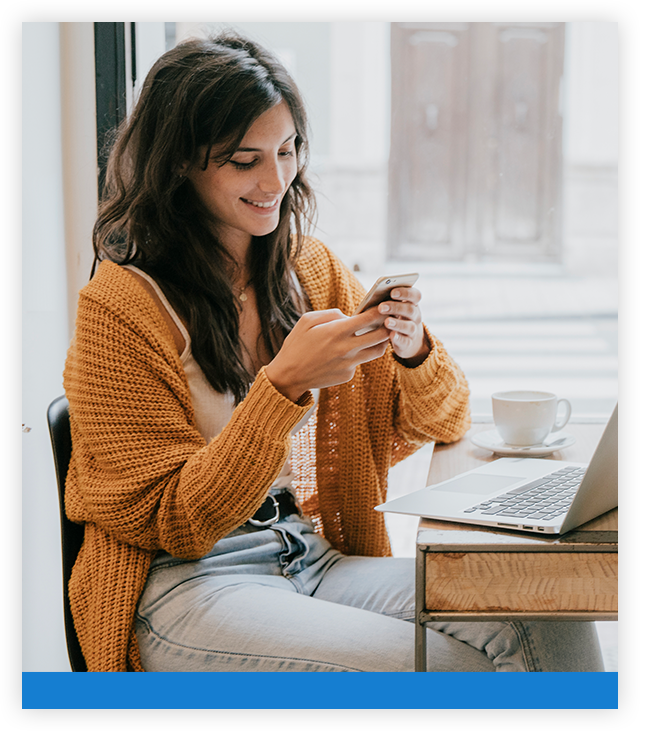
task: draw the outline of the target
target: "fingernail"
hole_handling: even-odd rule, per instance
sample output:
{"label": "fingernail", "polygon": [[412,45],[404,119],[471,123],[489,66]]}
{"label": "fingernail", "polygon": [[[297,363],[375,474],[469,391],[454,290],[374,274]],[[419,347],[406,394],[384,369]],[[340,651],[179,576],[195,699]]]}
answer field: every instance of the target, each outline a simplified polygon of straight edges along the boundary
{"label": "fingernail", "polygon": [[385,313],[389,312],[390,309],[388,305],[384,304],[382,304],[380,308],[381,313]]}
{"label": "fingernail", "polygon": [[396,325],[394,320],[390,320],[388,321],[387,322],[387,327],[391,328],[395,328]]}
{"label": "fingernail", "polygon": [[394,290],[391,292],[391,296],[395,298],[400,296],[399,290]]}

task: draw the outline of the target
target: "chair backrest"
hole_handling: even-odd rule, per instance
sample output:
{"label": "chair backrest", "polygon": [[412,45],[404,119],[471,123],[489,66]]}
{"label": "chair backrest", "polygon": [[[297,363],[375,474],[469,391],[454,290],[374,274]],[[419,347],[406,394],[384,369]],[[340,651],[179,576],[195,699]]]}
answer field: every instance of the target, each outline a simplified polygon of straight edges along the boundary
{"label": "chair backrest", "polygon": [[47,411],[47,418],[53,451],[57,481],[61,528],[64,606],[64,613],[67,649],[71,667],[74,672],[85,672],[87,668],[76,634],[68,596],[68,585],[72,570],[84,538],[84,526],[68,520],[65,511],[65,482],[69,465],[72,445],[71,440],[69,412],[69,404],[65,396],[61,396],[50,404]]}

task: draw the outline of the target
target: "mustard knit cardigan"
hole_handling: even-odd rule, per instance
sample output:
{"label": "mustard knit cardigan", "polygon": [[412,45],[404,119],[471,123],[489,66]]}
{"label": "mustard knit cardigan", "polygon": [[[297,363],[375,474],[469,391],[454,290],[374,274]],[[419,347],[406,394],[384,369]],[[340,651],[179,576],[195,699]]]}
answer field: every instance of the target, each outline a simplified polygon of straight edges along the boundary
{"label": "mustard knit cardigan", "polygon": [[[69,585],[69,597],[77,633],[89,671],[142,670],[134,626],[135,609],[157,549],[184,559],[197,559],[209,552],[217,541],[245,521],[259,508],[290,452],[291,431],[312,404],[310,393],[297,405],[278,393],[261,368],[247,395],[219,436],[207,444],[197,430],[187,382],[171,333],[151,297],[126,270],[106,260],[80,294],[75,335],[68,352],[63,381],[70,406],[73,451],[66,487],[66,511],[71,520],[85,524],[85,537]],[[321,390],[317,414],[292,442],[299,499],[317,527],[338,550],[355,555],[391,555],[383,515],[372,508],[386,499],[388,468],[429,441],[451,442],[461,437],[469,426],[468,386],[462,372],[430,332],[431,353],[418,368],[406,368],[394,358],[390,346],[383,357],[359,367],[350,383]],[[295,270],[314,310],[337,308],[351,315],[364,293],[358,281],[322,243],[308,238]]]}

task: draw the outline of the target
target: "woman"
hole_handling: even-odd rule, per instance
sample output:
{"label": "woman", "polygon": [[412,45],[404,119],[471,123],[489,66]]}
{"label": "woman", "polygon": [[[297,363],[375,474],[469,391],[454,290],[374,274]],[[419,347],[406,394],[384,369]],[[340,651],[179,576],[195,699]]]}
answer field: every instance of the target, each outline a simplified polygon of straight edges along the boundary
{"label": "woman", "polygon": [[[80,295],[76,333],[66,362],[65,385],[71,411],[73,453],[65,497],[69,517],[86,525],[84,543],[73,572],[68,594],[88,670],[411,671],[413,662],[413,561],[392,558],[382,516],[372,509],[385,499],[388,468],[429,441],[457,441],[469,427],[468,388],[461,370],[422,324],[417,288],[400,288],[386,305],[351,317],[364,292],[354,277],[325,246],[302,232],[314,206],[305,174],[307,155],[306,119],[299,93],[281,65],[259,46],[233,35],[183,43],[164,55],[151,70],[135,110],[117,138],[108,164],[107,191],[93,235],[99,269]],[[432,670],[601,670],[596,637],[590,624],[449,624],[430,632]]]}

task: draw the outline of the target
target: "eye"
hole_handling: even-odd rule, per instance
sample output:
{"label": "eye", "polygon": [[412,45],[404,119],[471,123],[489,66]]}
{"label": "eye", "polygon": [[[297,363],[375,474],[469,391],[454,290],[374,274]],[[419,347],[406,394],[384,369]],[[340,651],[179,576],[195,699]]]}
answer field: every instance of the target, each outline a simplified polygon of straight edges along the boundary
{"label": "eye", "polygon": [[231,159],[229,161],[236,169],[241,170],[246,170],[252,168],[256,164],[257,160],[254,160],[247,162],[236,161]]}
{"label": "eye", "polygon": [[[249,162],[243,162],[230,159],[228,162],[233,165],[234,168],[238,170],[248,170],[255,166],[258,161],[257,159]],[[285,150],[278,153],[279,157],[284,158],[290,158],[294,156],[295,152],[293,149]]]}

